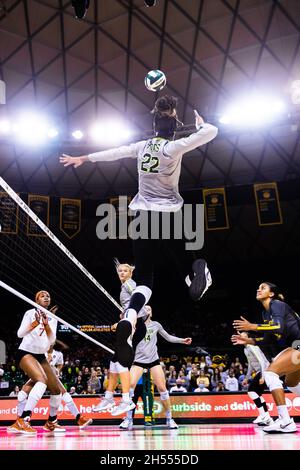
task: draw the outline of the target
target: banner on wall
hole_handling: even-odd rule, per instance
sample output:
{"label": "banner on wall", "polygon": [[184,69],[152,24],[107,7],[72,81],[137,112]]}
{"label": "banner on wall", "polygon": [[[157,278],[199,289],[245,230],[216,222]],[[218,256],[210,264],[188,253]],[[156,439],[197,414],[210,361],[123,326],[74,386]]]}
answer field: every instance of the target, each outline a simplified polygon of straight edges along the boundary
{"label": "banner on wall", "polygon": [[[49,226],[49,221],[50,199],[48,196],[32,195],[28,194],[28,205],[30,208],[46,226]],[[29,216],[27,219],[27,235],[31,236],[48,237]]]}
{"label": "banner on wall", "polygon": [[0,234],[18,234],[18,214],[19,208],[17,204],[13,200],[6,192],[0,192]]}
{"label": "banner on wall", "polygon": [[203,198],[205,210],[205,216],[206,230],[215,230],[228,229],[229,227],[227,207],[225,188],[215,188],[213,189],[203,189]]}
{"label": "banner on wall", "polygon": [[[194,394],[170,395],[172,410],[172,416],[175,418],[209,419],[244,418],[255,418],[258,414],[256,406],[246,393],[229,394],[225,393],[215,394]],[[98,420],[105,419],[105,420],[114,419],[109,412],[105,411],[100,413],[93,412],[93,406],[99,403],[98,397],[72,395],[80,413]],[[15,420],[17,411],[17,398],[0,398],[0,421]],[[49,398],[40,400],[38,404],[33,411],[32,420],[46,420],[49,414]],[[291,416],[300,416],[300,397],[290,393],[286,393],[286,403]],[[153,409],[154,413],[154,418],[165,418],[164,410],[159,397],[155,396]],[[276,406],[270,393],[263,394],[265,400],[271,416],[277,416],[277,411]],[[59,418],[65,420],[75,420],[71,414],[66,406],[62,405],[58,414]],[[136,410],[136,418],[143,418],[143,403],[139,400]],[[115,400],[119,402],[120,398]]]}
{"label": "banner on wall", "polygon": [[258,222],[260,226],[282,224],[282,217],[280,204],[278,192],[277,183],[273,181],[273,183],[254,184],[254,189],[256,204]]}
{"label": "banner on wall", "polygon": [[60,198],[60,229],[70,240],[79,233],[81,228],[81,200],[75,199]]}

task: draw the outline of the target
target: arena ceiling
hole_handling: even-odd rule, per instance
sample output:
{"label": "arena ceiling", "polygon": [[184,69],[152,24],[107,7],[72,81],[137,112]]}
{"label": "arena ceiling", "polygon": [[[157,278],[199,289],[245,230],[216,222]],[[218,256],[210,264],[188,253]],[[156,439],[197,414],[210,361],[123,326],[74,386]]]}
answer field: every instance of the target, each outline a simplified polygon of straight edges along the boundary
{"label": "arena ceiling", "polygon": [[300,177],[299,117],[300,105],[292,103],[290,95],[292,82],[300,78],[300,1],[294,0],[159,0],[156,7],[146,8],[143,0],[92,0],[85,19],[76,21],[71,2],[64,0],[0,0],[0,78],[5,81],[7,88],[7,105],[0,105],[0,118],[13,118],[20,110],[33,108],[52,117],[61,132],[57,143],[42,147],[28,148],[16,143],[12,138],[2,136],[0,142],[0,173],[17,191],[42,193],[60,196],[103,197],[115,194],[129,194],[136,190],[136,163],[124,160],[102,165],[86,165],[77,170],[60,166],[57,157],[63,152],[78,155],[104,148],[101,144],[93,145],[87,140],[77,144],[70,139],[70,132],[76,128],[85,129],[98,118],[107,120],[124,118],[133,128],[137,140],[152,128],[150,111],[156,95],[144,88],[144,77],[147,71],[158,68],[166,72],[167,82],[166,92],[179,97],[179,117],[186,124],[193,123],[193,108],[197,109],[210,122],[217,123],[222,112],[238,94],[249,94],[252,89],[282,97],[288,107],[285,115],[268,127],[239,129],[229,125],[220,125],[218,138],[205,147],[197,150],[184,159],[180,185],[185,190],[222,185],[250,184],[254,182],[295,179]]}

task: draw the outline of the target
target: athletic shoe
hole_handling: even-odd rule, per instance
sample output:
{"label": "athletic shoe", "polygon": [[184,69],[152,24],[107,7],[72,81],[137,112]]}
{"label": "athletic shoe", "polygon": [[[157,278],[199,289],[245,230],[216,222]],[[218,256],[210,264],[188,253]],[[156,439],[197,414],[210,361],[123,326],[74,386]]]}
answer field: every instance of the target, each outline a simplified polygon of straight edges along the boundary
{"label": "athletic shoe", "polygon": [[127,417],[123,419],[123,420],[119,426],[120,429],[123,430],[132,430],[133,428],[133,420]]}
{"label": "athletic shoe", "polygon": [[78,425],[80,429],[83,429],[90,424],[92,424],[93,420],[91,418],[87,418],[81,415],[80,416],[77,421],[77,425]]}
{"label": "athletic shoe", "polygon": [[32,428],[30,424],[30,420],[21,418],[19,417],[16,421],[15,423],[7,428],[7,432],[10,433],[20,433],[25,434],[29,436],[36,436],[37,432],[36,429]]}
{"label": "athletic shoe", "polygon": [[170,429],[178,429],[178,426],[174,420],[175,419],[170,418],[172,419],[167,419],[166,422],[167,427]]}
{"label": "athletic shoe", "polygon": [[37,431],[31,427],[30,422],[19,417],[18,417],[16,421],[10,426],[6,428],[7,433],[19,433],[36,435]]}
{"label": "athletic shoe", "polygon": [[67,430],[60,425],[59,424],[57,419],[54,421],[46,420],[48,421],[44,424],[43,429],[48,432],[61,433],[67,432],[65,431]]}
{"label": "athletic shoe", "polygon": [[190,275],[186,277],[186,282],[189,286],[189,290],[190,296],[194,301],[200,300],[204,294],[208,289],[212,283],[211,275],[206,262],[204,259],[199,259],[193,262],[192,268],[194,275],[192,276]]}
{"label": "athletic shoe", "polygon": [[274,423],[274,421],[272,417],[267,415],[268,416],[266,416],[258,423],[257,424],[262,427],[263,426],[269,426]]}
{"label": "athletic shoe", "polygon": [[97,404],[99,405],[94,406],[93,409],[94,412],[98,412],[111,409],[114,408],[115,404],[115,403],[114,399],[110,399],[104,398]]}
{"label": "athletic shoe", "polygon": [[292,433],[297,432],[297,428],[292,417],[287,423],[286,421],[279,418],[272,424],[264,427],[263,430],[264,431],[268,433]]}
{"label": "athletic shoe", "polygon": [[118,406],[117,406],[111,411],[111,415],[113,416],[117,416],[133,409],[136,407],[135,403],[132,401],[126,402],[122,400],[121,400]]}

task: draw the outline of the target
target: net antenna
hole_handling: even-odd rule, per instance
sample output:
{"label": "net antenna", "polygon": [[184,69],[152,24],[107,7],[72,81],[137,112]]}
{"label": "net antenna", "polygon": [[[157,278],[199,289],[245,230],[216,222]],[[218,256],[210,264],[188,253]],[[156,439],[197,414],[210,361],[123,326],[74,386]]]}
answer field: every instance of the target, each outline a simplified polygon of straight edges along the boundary
{"label": "net antenna", "polygon": [[[7,235],[3,229],[0,235],[0,271],[1,287],[9,286],[9,290],[19,297],[26,294],[26,302],[37,305],[27,298],[32,295],[32,289],[40,285],[43,290],[48,290],[64,313],[64,320],[58,319],[59,323],[68,324],[69,328],[111,353],[113,353],[111,347],[114,342],[113,338],[114,334],[110,332],[110,325],[119,320],[119,314],[122,308],[119,304],[63,244],[45,224],[7,183],[0,175],[0,186],[9,199],[8,210],[13,211],[13,207],[16,207],[16,217],[18,221],[18,235]],[[29,218],[43,236],[29,236],[25,229],[29,223]],[[79,328],[70,327],[74,324],[87,327],[88,335],[83,335]],[[99,329],[88,329],[94,325]],[[92,337],[97,335],[97,341]]]}

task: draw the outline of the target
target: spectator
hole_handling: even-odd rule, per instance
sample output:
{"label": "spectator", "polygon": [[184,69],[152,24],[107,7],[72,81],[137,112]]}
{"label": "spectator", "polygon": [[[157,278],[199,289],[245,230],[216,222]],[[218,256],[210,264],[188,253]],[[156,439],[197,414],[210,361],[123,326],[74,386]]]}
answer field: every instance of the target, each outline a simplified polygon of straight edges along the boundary
{"label": "spectator", "polygon": [[234,392],[239,390],[239,386],[238,381],[235,377],[233,371],[230,371],[228,379],[227,378],[225,386],[226,390]]}
{"label": "spectator", "polygon": [[224,382],[219,382],[214,391],[217,392],[223,392],[225,391],[225,387],[223,383]]}
{"label": "spectator", "polygon": [[84,392],[85,388],[82,383],[82,377],[80,376],[78,376],[76,380],[76,394],[82,394]]}
{"label": "spectator", "polygon": [[95,394],[99,394],[101,390],[101,382],[97,375],[97,371],[94,370],[91,375],[90,379],[88,380],[87,385],[88,390],[90,389],[91,391],[87,393]]}
{"label": "spectator", "polygon": [[168,380],[168,384],[167,384],[169,389],[176,385],[177,378],[177,374],[176,370],[173,370],[169,379]]}
{"label": "spectator", "polygon": [[75,395],[76,393],[76,389],[73,385],[70,389],[70,393],[69,391],[70,395]]}
{"label": "spectator", "polygon": [[181,385],[181,380],[179,379],[176,380],[176,385],[174,386],[170,389],[170,393],[187,393],[187,389]]}
{"label": "spectator", "polygon": [[9,396],[12,397],[17,397],[20,390],[18,385],[17,384],[14,388],[14,390],[10,392]]}
{"label": "spectator", "polygon": [[222,382],[222,379],[220,371],[218,367],[217,366],[214,370],[214,371],[211,378],[211,386],[213,391],[217,386],[219,382]]}
{"label": "spectator", "polygon": [[205,384],[200,380],[199,386],[193,391],[196,392],[209,392],[209,389],[205,387]]}
{"label": "spectator", "polygon": [[204,383],[205,387],[208,388],[209,388],[210,384],[210,382],[209,378],[205,374],[204,370],[200,370],[199,377],[197,379],[197,385],[201,384],[199,383]]}

